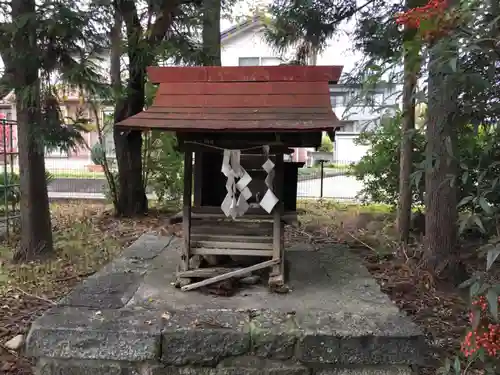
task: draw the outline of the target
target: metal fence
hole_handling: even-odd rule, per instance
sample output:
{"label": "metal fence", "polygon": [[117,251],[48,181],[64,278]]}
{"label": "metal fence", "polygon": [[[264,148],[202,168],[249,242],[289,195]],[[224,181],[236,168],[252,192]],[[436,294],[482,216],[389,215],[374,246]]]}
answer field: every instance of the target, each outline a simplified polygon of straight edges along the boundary
{"label": "metal fence", "polygon": [[[107,189],[107,183],[103,172],[88,159],[58,158],[46,158],[46,169],[51,175],[51,180],[48,186],[49,198],[55,199],[60,198],[104,199]],[[342,200],[354,200],[362,188],[362,184],[349,174],[352,163],[347,161],[337,161],[328,163],[319,164],[313,167],[299,169],[297,192],[297,198],[324,198]],[[17,162],[15,161],[8,166],[17,174],[18,173]],[[147,193],[151,193],[150,188]]]}
{"label": "metal fence", "polygon": [[5,234],[8,236],[19,221],[20,215],[19,205],[20,199],[19,179],[15,171],[15,167],[17,164],[17,144],[16,140],[17,130],[17,126],[16,122],[2,118],[0,121],[0,153],[1,157],[0,190],[0,234]]}
{"label": "metal fence", "polygon": [[305,168],[299,169],[299,174],[297,192],[297,198],[325,198],[341,200],[354,200],[363,187],[362,183],[350,174],[353,163],[348,161],[337,161],[330,162],[320,162],[317,166],[310,168]]}

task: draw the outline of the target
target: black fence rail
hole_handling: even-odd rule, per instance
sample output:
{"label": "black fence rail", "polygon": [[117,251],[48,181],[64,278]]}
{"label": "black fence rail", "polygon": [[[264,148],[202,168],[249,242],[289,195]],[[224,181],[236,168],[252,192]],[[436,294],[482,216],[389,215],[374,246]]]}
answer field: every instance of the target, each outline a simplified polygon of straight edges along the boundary
{"label": "black fence rail", "polygon": [[358,181],[350,173],[352,169],[352,162],[346,161],[336,161],[332,162],[321,162],[317,165],[313,167],[303,168],[299,169],[297,196],[305,198],[326,198],[342,200],[354,200],[363,187],[362,183]]}
{"label": "black fence rail", "polygon": [[[72,198],[105,199],[108,189],[106,179],[103,172],[98,170],[91,170],[90,161],[86,162],[67,159],[55,160],[47,157],[46,168],[50,175],[48,189],[50,198]],[[314,166],[299,169],[297,198],[325,198],[343,200],[354,200],[362,187],[362,183],[358,181],[350,174],[352,162],[344,161],[324,162]],[[13,164],[7,167],[18,173],[17,163]],[[147,193],[152,193],[150,188]]]}

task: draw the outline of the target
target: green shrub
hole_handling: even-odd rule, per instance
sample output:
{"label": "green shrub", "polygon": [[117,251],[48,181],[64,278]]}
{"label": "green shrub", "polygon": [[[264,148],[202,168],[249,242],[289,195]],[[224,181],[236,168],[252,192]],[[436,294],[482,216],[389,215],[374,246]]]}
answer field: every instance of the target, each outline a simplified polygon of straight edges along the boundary
{"label": "green shrub", "polygon": [[[498,183],[500,172],[500,142],[500,132],[493,129],[481,128],[478,133],[472,126],[465,126],[460,129],[457,146],[457,155],[451,155],[459,165],[459,175],[450,177],[450,182],[457,185],[459,192],[460,210],[465,211],[475,210],[472,196],[476,196],[478,190],[487,192],[485,199],[489,204],[500,205],[500,187]],[[367,201],[392,205],[396,205],[399,193],[399,167],[401,134],[400,136],[401,114],[394,117],[387,119],[374,131],[362,133],[356,143],[370,146],[365,156],[352,167],[352,174],[359,180],[364,182],[364,187],[361,192],[361,197]],[[424,152],[425,148],[425,138],[424,129],[416,129],[411,136],[414,144],[412,181],[414,194],[412,205],[422,205],[425,190],[424,175],[426,165]]]}
{"label": "green shrub", "polygon": [[160,204],[165,204],[169,201],[176,201],[181,199],[183,190],[183,156],[177,149],[177,140],[174,134],[166,132],[153,131],[149,143],[150,150],[147,152],[148,158],[146,165],[149,185],[155,193]]}
{"label": "green shrub", "polygon": [[[15,173],[6,173],[0,172],[0,206],[5,206],[5,200],[10,205],[15,205],[19,204],[21,197],[20,186],[19,188],[20,180],[19,176]],[[54,180],[54,176],[50,172],[46,171],[45,175],[47,186]],[[16,185],[14,186],[8,186],[10,185]]]}
{"label": "green shrub", "polygon": [[327,152],[333,152],[334,146],[333,147],[333,143],[330,139],[326,134],[323,134],[322,139],[321,145],[318,149],[318,151]]}

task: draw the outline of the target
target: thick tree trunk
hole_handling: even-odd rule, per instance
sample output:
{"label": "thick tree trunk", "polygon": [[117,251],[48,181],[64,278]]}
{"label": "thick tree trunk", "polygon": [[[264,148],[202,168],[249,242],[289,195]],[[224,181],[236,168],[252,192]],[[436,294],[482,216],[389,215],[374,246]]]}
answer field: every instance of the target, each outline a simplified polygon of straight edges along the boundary
{"label": "thick tree trunk", "polygon": [[458,100],[457,86],[450,66],[447,62],[454,58],[456,48],[449,39],[443,39],[433,46],[430,54],[429,69],[429,83],[428,120],[426,128],[427,145],[426,150],[427,167],[425,179],[425,195],[426,215],[425,230],[426,260],[429,268],[439,275],[454,277],[457,264],[457,191],[456,184],[452,184],[451,178],[457,175],[456,147],[457,137],[456,129],[459,125],[457,117],[458,110],[457,106]]}
{"label": "thick tree trunk", "polygon": [[[142,166],[142,133],[138,131],[133,131],[114,126],[114,133],[115,151],[119,173],[117,214],[123,216],[132,216],[147,213],[148,205],[143,179]],[[114,119],[116,123],[143,111],[145,102],[144,91],[146,69],[148,62],[141,47],[143,30],[133,1],[123,0],[114,4],[125,22],[127,31],[129,67],[129,78],[125,95],[118,100],[115,108]],[[112,73],[116,77],[117,73],[115,69]]]}
{"label": "thick tree trunk", "polygon": [[203,30],[202,34],[203,42],[203,51],[205,59],[204,65],[211,66],[221,66],[220,29],[221,0],[203,0]]}
{"label": "thick tree trunk", "polygon": [[15,260],[31,259],[51,253],[53,249],[53,244],[44,160],[44,146],[37,134],[40,124],[40,84],[38,76],[39,69],[36,42],[35,4],[35,0],[16,0],[11,2],[12,6],[12,17],[14,21],[22,19],[23,28],[16,31],[13,41],[17,51],[14,60],[14,78],[17,112],[21,202],[21,245],[14,256]]}
{"label": "thick tree trunk", "polygon": [[[132,216],[147,213],[148,205],[143,179],[142,166],[142,133],[139,131],[132,131],[115,127],[114,132],[115,150],[119,173],[119,188],[118,207],[117,214],[124,216]],[[121,121],[142,111],[144,107],[144,90],[145,68],[132,66],[134,59],[130,59],[130,78],[127,87],[129,94],[124,98],[122,102],[117,103],[115,114],[115,123]]]}
{"label": "thick tree trunk", "polygon": [[[415,40],[416,30],[405,30],[404,41],[408,44],[404,48],[404,83],[402,105],[403,103],[403,116],[401,130],[400,172],[399,179],[399,195],[397,224],[401,242],[408,243],[410,235],[411,223],[412,191],[411,182],[413,145],[412,134],[415,129],[415,92],[417,81],[417,76],[420,69],[420,44]],[[407,1],[409,7],[417,6],[414,1]]]}

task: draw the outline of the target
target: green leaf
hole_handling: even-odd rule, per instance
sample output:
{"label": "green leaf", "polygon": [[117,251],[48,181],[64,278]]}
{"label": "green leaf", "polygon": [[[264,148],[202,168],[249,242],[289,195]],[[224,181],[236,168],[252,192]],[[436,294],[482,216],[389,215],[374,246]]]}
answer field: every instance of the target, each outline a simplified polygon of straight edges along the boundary
{"label": "green leaf", "polygon": [[478,308],[473,308],[472,311],[472,316],[473,318],[471,324],[472,329],[476,330],[479,325],[481,318],[481,310]]}
{"label": "green leaf", "polygon": [[466,183],[469,176],[469,172],[467,171],[465,171],[462,175],[462,183],[464,184]]}
{"label": "green leaf", "polygon": [[473,221],[480,230],[482,233],[486,233],[486,231],[479,216],[475,215],[472,215],[472,217]]}
{"label": "green leaf", "polygon": [[480,206],[483,210],[485,212],[488,214],[491,214],[492,212],[491,208],[487,201],[484,197],[480,197],[479,200],[479,204]]}
{"label": "green leaf", "polygon": [[443,364],[438,370],[438,374],[446,375],[450,373],[449,372],[451,367],[451,362],[449,358],[446,358]]}
{"label": "green leaf", "polygon": [[461,218],[460,223],[459,230],[459,234],[462,234],[465,230],[466,229],[470,219],[470,216],[468,216],[464,218]]}
{"label": "green leaf", "polygon": [[449,65],[453,72],[456,72],[457,70],[457,61],[458,61],[456,57],[454,57],[449,60]]}
{"label": "green leaf", "polygon": [[474,196],[467,196],[463,198],[462,199],[458,204],[457,207],[461,207],[471,202],[474,198]]}
{"label": "green leaf", "polygon": [[493,319],[498,322],[498,293],[492,288],[490,288],[487,293],[486,296],[491,314]]}
{"label": "green leaf", "polygon": [[453,149],[452,145],[451,136],[450,138],[449,136],[445,138],[445,145],[447,152],[449,156],[453,157]]}
{"label": "green leaf", "polygon": [[455,372],[455,374],[460,375],[460,371],[461,367],[460,361],[458,356],[456,356],[453,364],[453,368]]}
{"label": "green leaf", "polygon": [[458,287],[460,289],[466,288],[471,286],[473,283],[478,281],[478,280],[477,276],[474,276],[461,283]]}
{"label": "green leaf", "polygon": [[489,250],[487,254],[487,261],[486,270],[488,271],[496,260],[500,254],[500,247],[497,246],[496,248],[492,249]]}
{"label": "green leaf", "polygon": [[469,291],[470,292],[470,296],[471,298],[476,297],[480,289],[480,283],[475,283],[473,284],[472,284]]}

